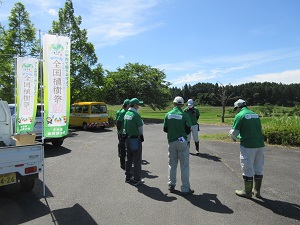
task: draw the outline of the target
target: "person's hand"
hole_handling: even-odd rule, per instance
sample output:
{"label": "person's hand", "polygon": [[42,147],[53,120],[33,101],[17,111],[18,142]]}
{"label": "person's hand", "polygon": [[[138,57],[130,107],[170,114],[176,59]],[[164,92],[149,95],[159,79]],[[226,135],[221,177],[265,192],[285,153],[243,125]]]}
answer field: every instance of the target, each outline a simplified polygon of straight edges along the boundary
{"label": "person's hand", "polygon": [[140,135],[140,138],[141,142],[144,142],[144,136],[142,135]]}

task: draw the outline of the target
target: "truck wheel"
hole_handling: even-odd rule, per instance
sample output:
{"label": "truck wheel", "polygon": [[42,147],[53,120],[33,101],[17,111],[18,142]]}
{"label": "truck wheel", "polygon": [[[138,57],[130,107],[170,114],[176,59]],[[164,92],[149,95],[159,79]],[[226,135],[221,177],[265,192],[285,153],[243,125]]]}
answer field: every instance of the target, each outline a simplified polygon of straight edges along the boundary
{"label": "truck wheel", "polygon": [[51,142],[54,147],[60,147],[63,143],[64,139],[62,138],[58,138],[60,139],[52,140]]}
{"label": "truck wheel", "polygon": [[35,179],[30,179],[32,180],[26,180],[26,181],[24,180],[20,180],[20,182],[21,188],[23,192],[28,192],[32,191],[33,187],[34,189]]}
{"label": "truck wheel", "polygon": [[87,123],[84,122],[82,126],[83,130],[85,131],[89,130],[88,129]]}

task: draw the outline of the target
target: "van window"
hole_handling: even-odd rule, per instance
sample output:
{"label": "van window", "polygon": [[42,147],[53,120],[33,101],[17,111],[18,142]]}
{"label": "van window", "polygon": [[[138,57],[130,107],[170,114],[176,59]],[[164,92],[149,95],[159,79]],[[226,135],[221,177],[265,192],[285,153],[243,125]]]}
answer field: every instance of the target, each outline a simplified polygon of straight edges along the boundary
{"label": "van window", "polygon": [[82,107],[80,106],[75,106],[75,112],[78,113],[82,113]]}
{"label": "van window", "polygon": [[72,106],[70,108],[70,113],[74,113],[75,112],[75,108],[76,107]]}
{"label": "van window", "polygon": [[83,113],[88,113],[88,111],[89,107],[87,106],[83,106]]}
{"label": "van window", "polygon": [[91,112],[92,113],[96,114],[99,113],[97,114],[102,113],[106,113],[107,111],[106,106],[104,105],[92,105]]}

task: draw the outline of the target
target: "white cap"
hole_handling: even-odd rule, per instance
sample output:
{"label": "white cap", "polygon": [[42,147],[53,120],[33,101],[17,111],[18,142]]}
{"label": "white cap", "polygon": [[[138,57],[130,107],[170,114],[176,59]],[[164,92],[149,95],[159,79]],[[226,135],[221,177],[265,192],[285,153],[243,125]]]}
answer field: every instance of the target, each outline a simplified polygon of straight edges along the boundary
{"label": "white cap", "polygon": [[194,101],[191,99],[189,99],[187,103],[188,103],[188,106],[190,106],[194,105]]}
{"label": "white cap", "polygon": [[184,102],[184,101],[182,97],[178,96],[176,97],[175,98],[173,102],[177,104],[182,104],[183,106]]}
{"label": "white cap", "polygon": [[240,99],[238,100],[234,103],[234,108],[236,108],[246,106],[246,102],[244,100]]}

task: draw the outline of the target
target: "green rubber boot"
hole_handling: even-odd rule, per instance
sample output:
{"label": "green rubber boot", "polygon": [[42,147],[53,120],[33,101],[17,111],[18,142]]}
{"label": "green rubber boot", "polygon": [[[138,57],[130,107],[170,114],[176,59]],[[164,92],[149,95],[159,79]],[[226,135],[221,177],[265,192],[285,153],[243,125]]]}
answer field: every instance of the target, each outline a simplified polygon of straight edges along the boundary
{"label": "green rubber boot", "polygon": [[239,197],[252,198],[252,194],[253,182],[253,178],[251,177],[245,177],[244,175],[244,184],[245,188],[242,190],[237,190],[235,191],[236,195],[241,196]]}
{"label": "green rubber boot", "polygon": [[254,178],[254,185],[252,191],[253,196],[259,198],[261,198],[260,192],[262,181],[263,175],[255,175]]}

